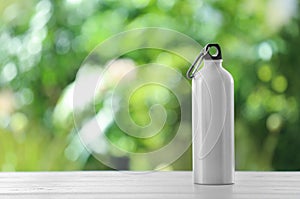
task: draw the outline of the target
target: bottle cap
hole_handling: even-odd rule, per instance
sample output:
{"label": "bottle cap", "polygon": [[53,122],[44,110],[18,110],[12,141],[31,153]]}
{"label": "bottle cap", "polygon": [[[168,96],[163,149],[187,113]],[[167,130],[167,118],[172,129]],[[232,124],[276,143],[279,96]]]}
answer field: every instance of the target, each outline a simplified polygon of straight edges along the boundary
{"label": "bottle cap", "polygon": [[[205,47],[205,51],[207,52],[204,57],[204,60],[221,60],[222,58],[221,48],[220,48],[219,44],[207,44]],[[210,49],[211,48],[215,48],[217,50],[216,54],[212,55],[211,55],[209,51]]]}

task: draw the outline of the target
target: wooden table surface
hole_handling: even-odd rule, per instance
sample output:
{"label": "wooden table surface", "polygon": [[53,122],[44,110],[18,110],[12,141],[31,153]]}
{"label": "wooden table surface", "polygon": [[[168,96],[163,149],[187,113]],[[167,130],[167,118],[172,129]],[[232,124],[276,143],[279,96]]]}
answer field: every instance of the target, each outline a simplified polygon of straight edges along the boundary
{"label": "wooden table surface", "polygon": [[53,198],[57,199],[64,198],[80,199],[85,198],[107,198],[112,199],[119,198],[138,199],[147,198],[151,199],[158,198],[164,199],[175,198],[185,199],[192,198],[199,198],[203,199],[208,198],[240,198],[278,198],[282,199],[287,198],[300,198],[300,172],[236,172],[236,183],[233,185],[218,186],[198,185],[194,185],[192,181],[192,172],[141,172],[95,171],[89,171],[87,172],[24,172],[0,173],[0,198],[24,198],[28,199],[43,198]]}

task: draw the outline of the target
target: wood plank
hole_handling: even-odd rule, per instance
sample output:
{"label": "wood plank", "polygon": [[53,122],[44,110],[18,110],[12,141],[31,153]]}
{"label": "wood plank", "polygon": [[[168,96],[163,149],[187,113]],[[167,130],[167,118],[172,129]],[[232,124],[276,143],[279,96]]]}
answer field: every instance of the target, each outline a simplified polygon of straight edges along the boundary
{"label": "wood plank", "polygon": [[194,185],[192,181],[192,172],[128,172],[106,171],[91,171],[89,172],[24,172],[0,173],[0,198],[76,198],[172,198],[300,198],[300,172],[236,172],[236,182],[234,185],[218,186]]}

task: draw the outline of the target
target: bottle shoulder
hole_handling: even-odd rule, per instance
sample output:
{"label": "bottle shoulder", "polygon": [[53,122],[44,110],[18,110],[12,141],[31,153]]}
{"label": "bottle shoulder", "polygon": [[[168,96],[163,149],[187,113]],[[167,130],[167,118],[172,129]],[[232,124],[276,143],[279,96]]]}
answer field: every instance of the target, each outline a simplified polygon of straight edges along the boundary
{"label": "bottle shoulder", "polygon": [[222,67],[223,71],[223,75],[230,83],[234,84],[234,80],[233,77],[230,72],[223,68]]}
{"label": "bottle shoulder", "polygon": [[209,81],[218,81],[218,80],[227,82],[228,83],[233,84],[234,82],[232,75],[224,68],[223,67],[215,68],[203,67],[196,73],[194,79],[197,81],[204,81],[202,80]]}

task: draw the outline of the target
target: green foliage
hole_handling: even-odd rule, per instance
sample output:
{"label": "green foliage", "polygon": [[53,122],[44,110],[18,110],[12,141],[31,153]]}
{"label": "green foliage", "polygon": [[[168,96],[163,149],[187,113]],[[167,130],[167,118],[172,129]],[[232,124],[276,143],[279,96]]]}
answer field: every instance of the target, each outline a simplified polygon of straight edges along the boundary
{"label": "green foliage", "polygon": [[[85,149],[76,135],[72,114],[66,114],[65,109],[71,106],[65,99],[71,89],[80,65],[92,49],[99,43],[117,33],[135,28],[152,27],[160,27],[174,29],[191,37],[203,45],[213,41],[219,42],[223,49],[224,65],[232,74],[235,80],[235,109],[236,167],[240,170],[300,170],[299,146],[299,106],[300,96],[299,87],[300,59],[298,51],[300,41],[298,4],[296,0],[282,1],[268,0],[209,1],[183,0],[130,0],[126,1],[108,0],[68,0],[64,1],[52,0],[26,0],[2,0],[0,6],[0,146],[1,152],[0,167],[3,171],[12,170],[65,170],[88,169],[110,169],[93,159]],[[169,93],[169,100],[165,107],[169,107],[168,118],[174,123],[163,129],[161,134],[151,140],[135,139],[129,136],[124,136],[116,124],[110,125],[105,135],[113,142],[127,150],[138,152],[152,150],[168,142],[180,121],[176,119],[181,114],[176,98]],[[139,126],[149,123],[148,110],[158,100],[142,93],[155,92],[162,96],[167,90],[149,86],[133,95],[130,109],[132,118]],[[134,60],[138,66],[158,59],[163,63],[170,65],[185,74],[189,64],[177,56],[159,50],[146,50],[139,52],[131,52],[121,57]],[[168,168],[172,169],[191,169],[191,150],[189,149],[182,157]],[[97,110],[103,110],[105,98],[100,98],[95,106]],[[137,163],[132,160],[131,168],[148,168],[142,163]]]}

